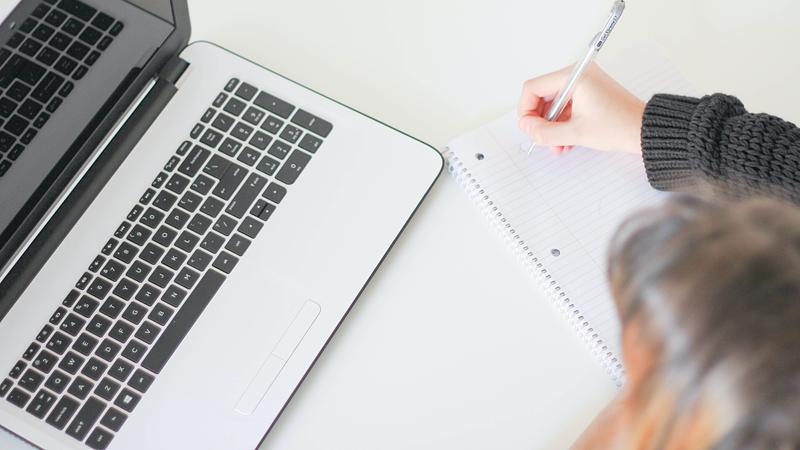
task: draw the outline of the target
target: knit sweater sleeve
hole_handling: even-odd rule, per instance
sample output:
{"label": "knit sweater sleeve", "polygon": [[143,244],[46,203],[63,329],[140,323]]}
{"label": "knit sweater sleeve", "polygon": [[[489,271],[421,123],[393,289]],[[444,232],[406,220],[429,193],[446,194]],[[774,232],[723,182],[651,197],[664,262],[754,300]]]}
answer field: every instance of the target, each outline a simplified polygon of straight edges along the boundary
{"label": "knit sweater sleeve", "polygon": [[748,113],[740,101],[734,97],[717,94],[700,99],[660,94],[652,98],[645,108],[642,132],[643,157],[648,178],[652,186],[661,190],[674,190],[689,186],[702,179],[730,184],[746,190],[758,190],[779,189],[795,199],[800,198],[800,130],[795,125],[774,116]]}

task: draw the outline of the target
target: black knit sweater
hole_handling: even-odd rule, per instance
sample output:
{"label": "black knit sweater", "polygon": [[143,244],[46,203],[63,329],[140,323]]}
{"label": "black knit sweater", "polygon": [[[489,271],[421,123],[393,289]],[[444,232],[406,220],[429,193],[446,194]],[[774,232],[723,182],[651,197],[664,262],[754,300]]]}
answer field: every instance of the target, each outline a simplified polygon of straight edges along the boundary
{"label": "black knit sweater", "polygon": [[748,113],[740,101],[734,97],[717,94],[700,99],[661,94],[652,97],[645,110],[642,132],[643,155],[648,178],[652,186],[661,190],[676,190],[686,188],[702,180],[709,181],[713,184],[732,186],[747,192],[775,192],[796,202],[800,201],[800,130],[793,124],[773,116]]}

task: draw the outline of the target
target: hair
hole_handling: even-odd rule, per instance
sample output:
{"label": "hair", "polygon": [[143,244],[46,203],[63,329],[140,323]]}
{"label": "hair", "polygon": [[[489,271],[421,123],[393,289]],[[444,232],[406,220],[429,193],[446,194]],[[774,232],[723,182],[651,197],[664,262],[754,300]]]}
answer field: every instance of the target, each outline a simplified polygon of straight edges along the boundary
{"label": "hair", "polygon": [[[647,402],[648,395],[666,387],[675,395],[673,407],[646,448],[663,449],[670,435],[677,433],[677,424],[701,405],[712,405],[721,417],[709,443],[703,447],[718,450],[800,449],[800,211],[790,204],[767,198],[740,199],[732,202],[680,195],[672,198],[660,207],[637,214],[621,227],[612,243],[609,259],[609,280],[622,322],[627,325],[637,321],[647,340],[655,350],[654,362],[640,387],[638,401]],[[702,448],[689,445],[683,448]]]}

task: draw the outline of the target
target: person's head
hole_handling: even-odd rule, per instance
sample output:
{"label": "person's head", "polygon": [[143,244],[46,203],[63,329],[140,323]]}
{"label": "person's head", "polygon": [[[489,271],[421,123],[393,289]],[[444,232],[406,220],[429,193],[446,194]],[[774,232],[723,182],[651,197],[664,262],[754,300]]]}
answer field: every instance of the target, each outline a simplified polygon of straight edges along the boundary
{"label": "person's head", "polygon": [[609,280],[623,325],[623,349],[628,378],[619,424],[626,430],[617,437],[620,448],[652,449],[775,450],[800,449],[800,211],[790,205],[770,199],[753,199],[722,203],[680,195],[658,208],[635,215],[619,231],[610,249]]}

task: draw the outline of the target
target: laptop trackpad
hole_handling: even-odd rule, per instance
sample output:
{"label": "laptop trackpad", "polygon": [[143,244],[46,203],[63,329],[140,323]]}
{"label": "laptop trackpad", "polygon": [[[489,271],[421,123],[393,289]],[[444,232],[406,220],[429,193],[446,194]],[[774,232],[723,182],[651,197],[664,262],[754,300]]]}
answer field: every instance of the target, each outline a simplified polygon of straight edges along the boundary
{"label": "laptop trackpad", "polygon": [[313,301],[307,301],[296,316],[270,354],[266,359],[235,407],[235,411],[244,415],[249,415],[253,413],[276,379],[283,367],[309,330],[321,311],[321,307]]}

